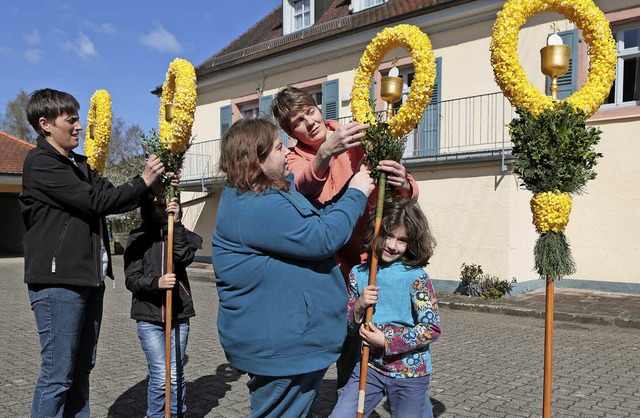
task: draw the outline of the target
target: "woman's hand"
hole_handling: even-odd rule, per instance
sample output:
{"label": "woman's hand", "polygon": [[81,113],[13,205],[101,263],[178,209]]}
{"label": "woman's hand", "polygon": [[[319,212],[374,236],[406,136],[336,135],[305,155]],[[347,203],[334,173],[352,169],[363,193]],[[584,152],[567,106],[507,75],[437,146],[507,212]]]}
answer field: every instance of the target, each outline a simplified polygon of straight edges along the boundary
{"label": "woman's hand", "polygon": [[361,124],[357,122],[351,122],[344,125],[342,125],[327,138],[318,149],[318,154],[324,159],[329,159],[333,156],[338,155],[352,148],[354,148],[360,145],[360,139],[365,136],[364,130],[368,128],[370,124]]}
{"label": "woman's hand", "polygon": [[362,165],[360,168],[359,172],[354,175],[351,179],[349,183],[349,188],[355,188],[361,191],[368,197],[373,191],[375,186],[373,180],[370,175],[370,170],[366,166]]}
{"label": "woman's hand", "polygon": [[393,187],[398,188],[404,190],[410,190],[410,184],[407,178],[406,170],[404,166],[397,162],[392,160],[384,160],[379,162],[377,169],[382,172],[386,173],[387,177],[387,183]]}
{"label": "woman's hand", "polygon": [[170,289],[174,287],[176,282],[176,275],[173,273],[169,273],[160,277],[158,284],[159,288],[164,289]]}
{"label": "woman's hand", "polygon": [[384,349],[386,346],[386,341],[384,335],[384,333],[371,323],[369,323],[367,328],[367,324],[363,324],[360,326],[359,333],[363,341],[364,345],[374,348],[379,348]]}
{"label": "woman's hand", "polygon": [[162,175],[164,171],[164,165],[160,159],[160,158],[155,155],[151,155],[146,162],[142,172],[141,176],[147,186],[150,187],[158,177]]}

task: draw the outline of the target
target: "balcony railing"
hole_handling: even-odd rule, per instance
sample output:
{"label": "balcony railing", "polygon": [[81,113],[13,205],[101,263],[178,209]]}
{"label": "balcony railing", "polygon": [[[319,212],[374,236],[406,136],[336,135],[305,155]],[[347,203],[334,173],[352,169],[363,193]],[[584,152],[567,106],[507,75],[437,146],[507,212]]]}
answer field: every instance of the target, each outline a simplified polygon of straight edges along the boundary
{"label": "balcony railing", "polygon": [[[403,164],[411,166],[455,161],[459,162],[485,158],[501,158],[505,170],[504,157],[509,156],[512,146],[507,125],[515,116],[515,110],[501,92],[442,101],[430,104],[417,127],[407,136]],[[192,187],[222,180],[223,176],[217,168],[220,151],[219,139],[194,143],[186,154],[182,178],[183,183]],[[338,122],[345,123],[350,121],[352,117],[343,117]]]}

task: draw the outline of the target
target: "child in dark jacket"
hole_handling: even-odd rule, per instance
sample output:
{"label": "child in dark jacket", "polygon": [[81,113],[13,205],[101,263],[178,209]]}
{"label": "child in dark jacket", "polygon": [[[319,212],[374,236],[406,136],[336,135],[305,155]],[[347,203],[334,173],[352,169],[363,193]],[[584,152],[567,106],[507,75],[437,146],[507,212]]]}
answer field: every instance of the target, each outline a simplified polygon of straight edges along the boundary
{"label": "child in dark jacket", "polygon": [[[164,417],[165,375],[165,291],[173,291],[172,302],[171,393],[171,415],[182,416],[186,411],[185,396],[186,383],[183,369],[189,330],[189,320],[195,313],[186,268],[193,260],[197,249],[201,248],[202,238],[193,232],[186,230],[180,221],[180,207],[176,198],[166,204],[161,196],[152,196],[141,206],[142,226],[130,232],[124,258],[125,266],[126,286],[133,294],[132,298],[131,317],[137,321],[138,335],[147,360],[149,377],[147,414],[149,418]],[[167,241],[167,216],[169,212],[174,213],[173,258],[173,273],[166,273]]]}

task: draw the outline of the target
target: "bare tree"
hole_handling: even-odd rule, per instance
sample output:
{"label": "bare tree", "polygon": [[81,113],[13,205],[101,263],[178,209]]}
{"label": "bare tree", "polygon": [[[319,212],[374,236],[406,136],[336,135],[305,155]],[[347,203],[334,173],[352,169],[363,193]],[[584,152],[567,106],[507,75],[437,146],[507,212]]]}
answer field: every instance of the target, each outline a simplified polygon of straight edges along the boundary
{"label": "bare tree", "polygon": [[[143,131],[137,124],[129,125],[121,118],[115,117],[112,121],[112,131],[106,167],[104,175],[115,185],[120,185],[130,180],[141,172],[146,159],[141,145]],[[141,219],[139,215],[139,211],[134,211],[123,214],[113,215],[108,217],[113,233],[127,233],[141,224]]]}
{"label": "bare tree", "polygon": [[36,142],[37,135],[28,122],[26,114],[26,109],[29,98],[29,96],[26,92],[21,90],[15,98],[7,103],[5,113],[0,120],[0,129],[19,138],[32,143]]}

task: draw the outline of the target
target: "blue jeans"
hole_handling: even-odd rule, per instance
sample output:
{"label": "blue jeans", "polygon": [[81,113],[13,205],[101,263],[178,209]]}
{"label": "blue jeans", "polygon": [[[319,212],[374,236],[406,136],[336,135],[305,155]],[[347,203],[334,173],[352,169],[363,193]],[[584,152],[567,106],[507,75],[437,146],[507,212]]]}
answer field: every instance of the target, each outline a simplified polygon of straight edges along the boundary
{"label": "blue jeans", "polygon": [[[384,375],[369,367],[367,377],[364,407],[364,417],[368,417],[381,400],[386,396],[393,417],[414,418],[433,418],[432,407],[428,396],[429,376],[410,378],[392,378]],[[359,391],[360,362],[357,363],[348,382],[338,400],[330,417],[335,418],[347,417],[351,418],[356,416]]]}
{"label": "blue jeans", "polygon": [[95,364],[97,345],[103,310],[103,299],[105,287],[51,286],[32,284],[28,286],[31,305],[34,314],[41,347],[41,362],[40,373],[35,387],[30,417],[90,417],[89,396],[89,375]]}
{"label": "blue jeans", "polygon": [[298,375],[279,377],[260,376],[250,374],[250,379],[247,385],[250,392],[250,399],[251,411],[248,418],[295,418],[306,417],[311,407],[327,369]]}
{"label": "blue jeans", "polygon": [[[166,343],[165,334],[165,323],[152,323],[138,320],[137,325],[138,335],[147,360],[149,378],[147,396],[147,417],[152,418],[163,418],[165,409],[165,360]],[[186,394],[186,383],[183,369],[189,330],[189,320],[180,320],[175,324],[171,331],[171,370],[170,374],[171,384],[171,414],[184,414],[187,409],[185,402]],[[177,347],[175,341],[179,341]]]}

